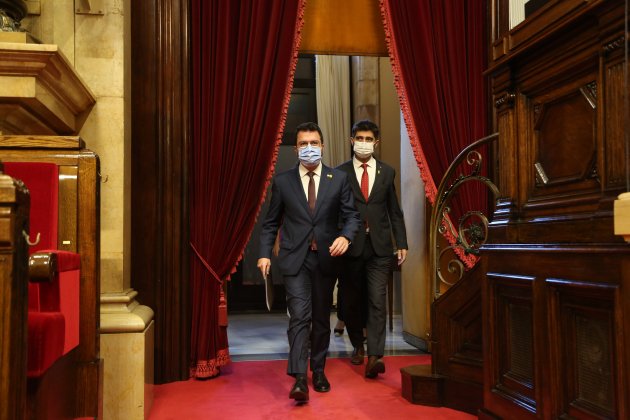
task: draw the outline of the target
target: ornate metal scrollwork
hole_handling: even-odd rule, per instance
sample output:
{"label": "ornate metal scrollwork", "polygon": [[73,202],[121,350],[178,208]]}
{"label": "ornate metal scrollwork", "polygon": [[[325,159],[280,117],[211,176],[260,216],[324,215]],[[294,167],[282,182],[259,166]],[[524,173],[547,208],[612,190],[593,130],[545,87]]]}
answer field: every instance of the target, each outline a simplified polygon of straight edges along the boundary
{"label": "ornate metal scrollwork", "polygon": [[[479,182],[486,186],[496,197],[499,191],[496,185],[489,179],[481,175],[481,169],[483,157],[477,150],[482,146],[498,139],[498,132],[479,140],[466,147],[455,159],[449,167],[438,188],[437,197],[433,207],[430,226],[429,247],[431,271],[435,276],[431,284],[430,296],[436,300],[440,295],[441,285],[452,286],[462,277],[465,271],[465,266],[459,258],[452,258],[453,254],[468,255],[478,255],[480,247],[486,242],[488,235],[488,219],[481,211],[471,210],[462,215],[455,226],[450,216],[450,208],[449,204],[460,188],[468,182]],[[440,249],[437,241],[438,235],[450,235],[454,240],[450,246]],[[453,180],[453,175],[464,161],[469,168],[468,175],[461,174]],[[444,262],[445,258],[451,257],[450,261]],[[446,270],[441,269],[446,266]]]}

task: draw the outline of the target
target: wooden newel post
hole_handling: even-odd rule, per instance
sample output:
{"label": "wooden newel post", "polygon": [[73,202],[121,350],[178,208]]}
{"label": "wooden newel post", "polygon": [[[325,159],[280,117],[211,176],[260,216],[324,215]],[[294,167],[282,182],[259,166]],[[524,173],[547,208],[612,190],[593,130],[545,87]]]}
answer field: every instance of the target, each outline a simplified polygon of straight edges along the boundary
{"label": "wooden newel post", "polygon": [[28,270],[28,247],[22,231],[28,232],[28,219],[30,200],[28,192],[24,185],[2,172],[3,168],[0,162],[0,420],[22,419],[26,417],[27,347]]}

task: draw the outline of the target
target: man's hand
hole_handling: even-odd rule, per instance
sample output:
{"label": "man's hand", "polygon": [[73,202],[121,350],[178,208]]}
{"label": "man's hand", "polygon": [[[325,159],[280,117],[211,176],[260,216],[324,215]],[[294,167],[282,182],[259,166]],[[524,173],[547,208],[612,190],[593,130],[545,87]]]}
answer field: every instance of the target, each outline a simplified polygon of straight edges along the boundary
{"label": "man's hand", "polygon": [[403,264],[403,263],[406,259],[407,253],[407,249],[399,249],[397,250],[398,264],[399,266]]}
{"label": "man's hand", "polygon": [[350,242],[348,239],[342,236],[337,237],[329,248],[330,255],[333,257],[339,256],[344,254],[348,249]]}
{"label": "man's hand", "polygon": [[264,279],[266,280],[268,275],[270,271],[271,264],[271,260],[268,258],[260,258],[257,263],[257,266],[260,270],[262,274]]}

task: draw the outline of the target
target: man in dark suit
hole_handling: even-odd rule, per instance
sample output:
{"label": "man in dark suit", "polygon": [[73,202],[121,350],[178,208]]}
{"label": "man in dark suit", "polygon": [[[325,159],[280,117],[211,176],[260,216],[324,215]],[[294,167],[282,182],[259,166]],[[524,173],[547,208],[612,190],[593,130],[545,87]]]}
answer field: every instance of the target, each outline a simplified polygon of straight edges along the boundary
{"label": "man in dark suit", "polygon": [[[354,195],[356,205],[361,215],[362,225],[349,250],[343,258],[343,266],[340,273],[340,284],[344,299],[344,317],[349,337],[354,348],[351,363],[358,365],[363,364],[365,351],[364,347],[363,326],[367,327],[367,341],[368,361],[365,372],[365,377],[374,378],[380,373],[385,372],[385,366],[382,360],[385,342],[386,310],[386,291],[387,283],[392,271],[392,258],[395,250],[398,266],[404,262],[408,249],[403,214],[399,205],[394,184],[395,172],[393,168],[373,157],[374,149],[379,145],[379,127],[369,120],[358,121],[353,127],[351,141],[354,153],[353,159],[342,164],[337,168],[348,174]],[[392,235],[396,244],[395,249],[392,241]],[[366,303],[367,298],[367,312],[363,309]]]}
{"label": "man in dark suit", "polygon": [[353,194],[346,174],[321,164],[321,153],[323,146],[323,138],[320,128],[314,123],[303,123],[296,128],[296,147],[299,163],[295,168],[276,175],[272,185],[270,205],[262,228],[260,255],[257,265],[265,278],[269,273],[272,249],[277,233],[280,228],[280,246],[278,262],[284,280],[289,317],[288,339],[290,348],[287,373],[296,379],[288,397],[300,402],[308,400],[308,387],[306,378],[310,337],[310,365],[314,390],[320,392],[330,391],[330,385],[324,373],[325,364],[330,338],[330,312],[334,282],[336,278],[336,258],[346,252],[360,225],[359,215],[354,206]]}

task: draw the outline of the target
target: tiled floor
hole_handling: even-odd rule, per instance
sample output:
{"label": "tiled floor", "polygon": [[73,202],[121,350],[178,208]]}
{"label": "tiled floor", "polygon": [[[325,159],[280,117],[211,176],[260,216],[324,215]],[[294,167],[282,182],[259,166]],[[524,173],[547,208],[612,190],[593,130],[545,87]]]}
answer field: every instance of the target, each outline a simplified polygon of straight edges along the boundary
{"label": "tiled floor", "polygon": [[[229,314],[228,335],[230,357],[234,361],[287,359],[288,353],[288,344],[286,332],[288,325],[287,313],[248,313],[246,314]],[[393,331],[387,330],[385,349],[385,355],[398,355],[423,354],[423,352],[405,342],[402,337],[402,321],[400,315],[394,315],[393,326]],[[329,351],[329,357],[350,357],[353,349],[346,332],[340,337],[335,337],[332,330],[337,320],[334,311],[331,315],[331,337]]]}

